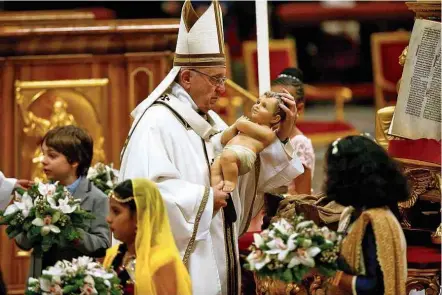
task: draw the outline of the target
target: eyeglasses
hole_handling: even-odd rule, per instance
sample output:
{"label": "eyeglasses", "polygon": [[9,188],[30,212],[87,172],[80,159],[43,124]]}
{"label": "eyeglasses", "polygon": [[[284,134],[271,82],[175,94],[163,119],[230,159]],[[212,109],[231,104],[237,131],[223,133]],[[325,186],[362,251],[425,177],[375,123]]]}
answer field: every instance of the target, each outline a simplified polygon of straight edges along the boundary
{"label": "eyeglasses", "polygon": [[194,69],[190,69],[190,70],[205,76],[209,78],[209,81],[211,81],[211,84],[215,86],[223,86],[225,83],[227,79],[227,77],[222,77],[212,76]]}

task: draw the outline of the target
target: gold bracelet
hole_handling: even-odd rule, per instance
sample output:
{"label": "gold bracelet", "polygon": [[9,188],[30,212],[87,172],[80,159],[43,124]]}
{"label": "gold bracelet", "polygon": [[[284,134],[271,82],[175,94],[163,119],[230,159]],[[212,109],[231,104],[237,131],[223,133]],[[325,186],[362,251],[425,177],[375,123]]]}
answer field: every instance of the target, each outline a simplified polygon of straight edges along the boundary
{"label": "gold bracelet", "polygon": [[339,284],[343,274],[343,271],[337,271],[334,277],[333,276],[332,285],[338,287]]}

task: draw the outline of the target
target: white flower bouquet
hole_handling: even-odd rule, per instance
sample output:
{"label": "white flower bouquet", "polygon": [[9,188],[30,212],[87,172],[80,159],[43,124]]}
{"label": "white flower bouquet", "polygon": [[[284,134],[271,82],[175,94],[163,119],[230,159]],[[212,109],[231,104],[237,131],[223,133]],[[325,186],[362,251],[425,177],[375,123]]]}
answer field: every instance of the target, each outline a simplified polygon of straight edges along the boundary
{"label": "white flower bouquet", "polygon": [[107,271],[99,264],[93,261],[90,257],[82,256],[77,259],[73,259],[72,262],[66,260],[58,261],[55,265],[43,270],[41,278],[29,278],[28,283],[28,287],[25,293],[27,295],[50,295],[74,294],[87,295],[94,294],[117,295],[123,294],[118,277],[114,271]]}
{"label": "white flower bouquet", "polygon": [[251,247],[251,252],[247,257],[245,267],[262,277],[268,277],[288,283],[301,283],[305,275],[314,269],[326,276],[332,276],[337,269],[337,262],[339,247],[339,243],[338,234],[330,230],[326,227],[319,228],[313,221],[307,221],[300,215],[293,218],[290,222],[285,219],[281,219],[270,225],[269,229],[265,230],[259,234],[254,234],[254,242]]}
{"label": "white flower bouquet", "polygon": [[108,194],[113,188],[116,184],[118,180],[118,170],[114,169],[112,164],[110,165],[106,165],[102,163],[96,163],[94,166],[90,167],[88,171],[87,178],[98,188],[106,194]]}
{"label": "white flower bouquet", "polygon": [[41,182],[37,182],[27,190],[21,189],[16,189],[13,203],[8,206],[4,212],[0,210],[0,225],[7,225],[6,231],[9,238],[13,238],[20,234],[25,234],[34,247],[46,252],[55,244],[64,245],[75,240],[82,238],[80,229],[86,229],[86,221],[96,218],[92,214],[80,208],[80,200],[74,198],[65,187],[57,183],[51,184],[45,184]]}

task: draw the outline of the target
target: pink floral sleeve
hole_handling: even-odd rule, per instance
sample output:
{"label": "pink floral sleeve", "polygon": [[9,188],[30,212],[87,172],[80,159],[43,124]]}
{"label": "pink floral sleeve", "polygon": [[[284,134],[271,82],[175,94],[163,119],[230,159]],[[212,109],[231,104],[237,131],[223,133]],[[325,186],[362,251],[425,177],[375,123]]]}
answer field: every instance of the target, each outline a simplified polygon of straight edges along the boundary
{"label": "pink floral sleeve", "polygon": [[312,173],[312,178],[313,176],[315,164],[315,156],[313,146],[310,139],[303,135],[297,135],[291,139],[292,146],[293,146],[296,154],[299,158],[303,165],[308,168],[311,169]]}

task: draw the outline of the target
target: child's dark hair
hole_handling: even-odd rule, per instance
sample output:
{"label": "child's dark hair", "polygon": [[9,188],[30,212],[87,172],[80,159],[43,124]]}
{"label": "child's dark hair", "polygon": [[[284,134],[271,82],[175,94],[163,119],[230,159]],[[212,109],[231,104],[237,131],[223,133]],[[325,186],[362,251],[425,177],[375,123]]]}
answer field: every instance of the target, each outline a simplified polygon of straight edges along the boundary
{"label": "child's dark hair", "polygon": [[[123,200],[134,196],[133,189],[132,181],[129,179],[124,181],[117,184],[113,190],[114,193],[117,194],[118,199],[119,199]],[[129,208],[131,212],[132,213],[136,213],[136,204],[134,200],[133,199],[129,201],[120,204],[130,207]]]}
{"label": "child's dark hair", "polygon": [[78,166],[76,171],[77,177],[86,176],[92,161],[93,153],[93,138],[83,129],[73,125],[66,125],[68,126],[63,126],[52,129],[44,136],[41,143],[44,143],[49,147],[64,155],[70,164],[77,162]]}
{"label": "child's dark hair", "polygon": [[297,103],[304,102],[305,100],[304,95],[304,91],[303,74],[301,70],[297,68],[285,68],[278,76],[278,77],[271,82],[271,86],[278,85],[287,86],[291,86],[295,89],[295,93],[291,95],[293,95]]}
{"label": "child's dark hair", "polygon": [[388,206],[392,209],[393,213],[397,213],[397,203],[405,200],[409,197],[409,193],[407,180],[400,170],[395,160],[389,156],[385,150],[371,139],[364,136],[349,136],[341,140],[337,140],[330,145],[326,153],[326,173],[325,190],[328,198],[333,200],[345,206],[351,206],[361,209]]}

